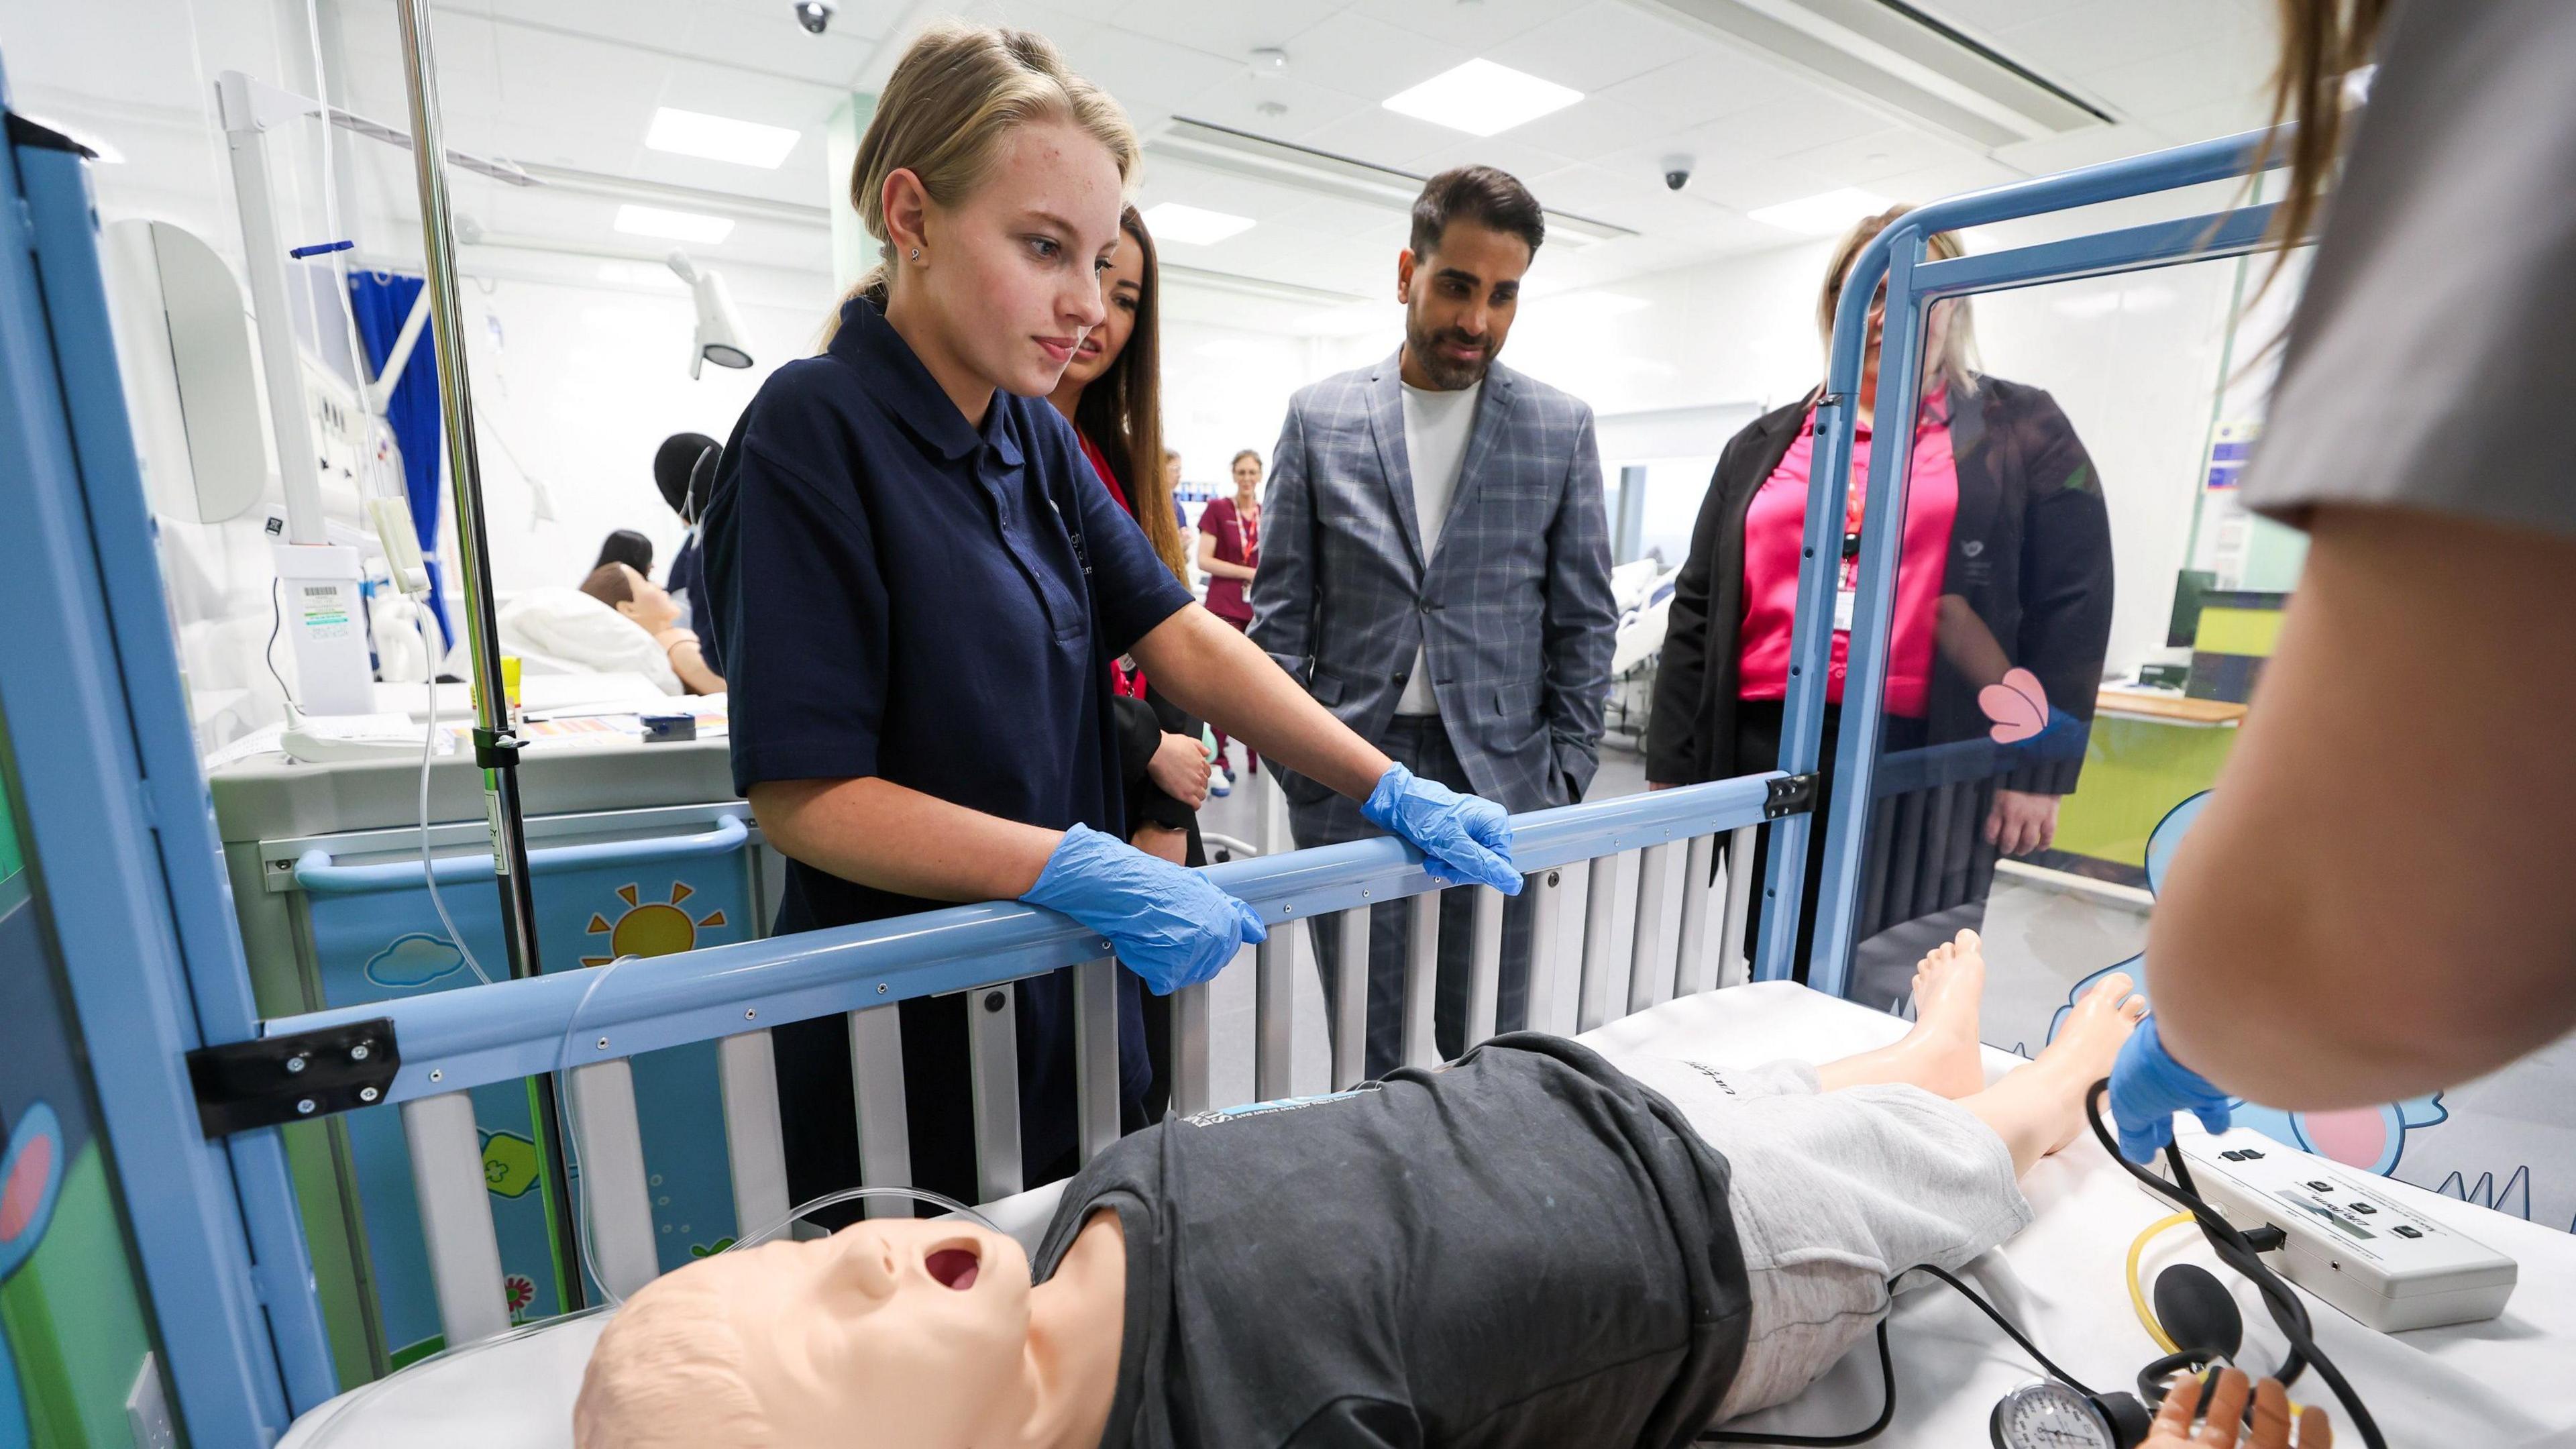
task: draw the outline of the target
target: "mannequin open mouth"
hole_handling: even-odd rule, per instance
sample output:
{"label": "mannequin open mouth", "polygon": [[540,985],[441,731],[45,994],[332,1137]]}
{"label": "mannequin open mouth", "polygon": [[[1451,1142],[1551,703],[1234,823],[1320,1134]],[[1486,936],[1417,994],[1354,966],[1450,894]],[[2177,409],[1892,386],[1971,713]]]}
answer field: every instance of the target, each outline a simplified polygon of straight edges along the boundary
{"label": "mannequin open mouth", "polygon": [[980,1269],[979,1257],[970,1248],[952,1247],[933,1252],[925,1258],[924,1266],[929,1275],[944,1286],[959,1291],[970,1289],[977,1279]]}

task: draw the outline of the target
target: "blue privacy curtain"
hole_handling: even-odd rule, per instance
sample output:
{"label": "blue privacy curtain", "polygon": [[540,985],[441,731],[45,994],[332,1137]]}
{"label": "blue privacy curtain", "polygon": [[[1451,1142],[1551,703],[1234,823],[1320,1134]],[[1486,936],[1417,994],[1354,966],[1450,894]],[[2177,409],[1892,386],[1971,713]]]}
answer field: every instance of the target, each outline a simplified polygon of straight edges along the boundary
{"label": "blue privacy curtain", "polygon": [[[444,637],[452,643],[454,636],[444,601],[441,568],[434,558],[439,533],[441,421],[433,336],[425,327],[390,398],[387,417],[401,454],[407,499],[431,580],[428,603]],[[424,284],[421,278],[369,271],[352,271],[348,278],[356,324],[368,356],[370,372],[382,369]]]}

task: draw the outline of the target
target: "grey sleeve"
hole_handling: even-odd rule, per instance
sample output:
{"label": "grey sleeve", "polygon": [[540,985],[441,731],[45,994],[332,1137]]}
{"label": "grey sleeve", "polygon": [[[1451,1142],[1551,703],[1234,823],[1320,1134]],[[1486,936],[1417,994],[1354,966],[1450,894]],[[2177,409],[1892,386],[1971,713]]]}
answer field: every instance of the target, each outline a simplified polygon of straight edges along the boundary
{"label": "grey sleeve", "polygon": [[2576,82],[2576,5],[2564,0],[2484,0],[2396,6],[2369,101],[2293,325],[2284,370],[2243,495],[2248,506],[2297,522],[2314,505],[2330,503],[2403,507],[2558,533],[2576,530],[2576,327]]}

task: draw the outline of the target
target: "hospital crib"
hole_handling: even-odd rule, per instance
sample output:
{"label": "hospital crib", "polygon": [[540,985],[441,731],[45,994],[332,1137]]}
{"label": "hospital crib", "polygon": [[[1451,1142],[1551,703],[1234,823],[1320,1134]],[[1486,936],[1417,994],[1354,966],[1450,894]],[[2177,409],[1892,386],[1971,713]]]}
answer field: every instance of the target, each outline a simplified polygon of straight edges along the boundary
{"label": "hospital crib", "polygon": [[[447,1345],[470,1345],[511,1327],[471,1091],[561,1070],[598,1285],[623,1298],[663,1271],[631,1062],[639,1055],[715,1041],[736,1219],[748,1231],[790,1213],[769,1032],[785,1022],[842,1014],[851,1040],[864,1182],[902,1186],[910,1180],[898,1001],[927,994],[974,993],[969,1037],[980,1200],[994,1203],[1039,1185],[1021,1181],[1013,981],[1071,965],[1076,971],[1080,1143],[1087,1159],[1118,1136],[1116,970],[1103,939],[1047,911],[991,903],[815,933],[271,1020],[267,1038],[397,1064],[364,1076],[362,1111],[399,1113]],[[1731,833],[1739,861],[1765,822],[1801,808],[1801,791],[1777,773],[1536,813],[1516,820],[1515,856],[1534,901],[1531,1001],[1548,1004],[1571,988],[1581,1030],[1718,984],[1718,963],[1740,958],[1751,880],[1739,872],[1711,890],[1716,837]],[[1402,901],[1410,912],[1403,1055],[1413,1065],[1434,1062],[1431,979],[1438,953],[1440,887],[1399,842],[1375,840],[1211,867],[1214,881],[1258,909],[1272,936],[1248,952],[1255,985],[1255,1097],[1286,1097],[1297,1032],[1294,932],[1338,932],[1345,950],[1364,954],[1370,909]],[[1173,1110],[1183,1116],[1223,1105],[1211,1093],[1209,985],[1176,994]],[[1486,886],[1476,891],[1469,1043],[1494,1032],[1504,896]],[[1350,971],[1330,1004],[1333,1088],[1359,1081],[1366,973]],[[1614,959],[1618,857],[1635,857],[1634,931],[1624,959]],[[1571,866],[1588,861],[1579,951],[1558,960]],[[1665,930],[1667,882],[1676,853],[1683,858],[1677,930]]]}
{"label": "hospital crib", "polygon": [[[656,1268],[631,1061],[657,1049],[713,1042],[737,1220],[764,1224],[788,1213],[767,1031],[784,1022],[842,1015],[855,1051],[863,1175],[890,1184],[907,1176],[895,1002],[973,990],[980,1197],[1019,1199],[1009,983],[1063,966],[1078,969],[1082,1146],[1095,1153],[1115,1135],[1116,1028],[1106,943],[1055,915],[993,903],[307,1015],[264,1019],[255,1005],[193,742],[107,319],[85,160],[76,142],[11,113],[0,168],[16,225],[0,229],[0,473],[15,480],[11,525],[0,536],[0,692],[66,983],[166,1371],[190,1440],[201,1445],[267,1445],[339,1391],[279,1124],[387,1112],[402,1123],[449,1343],[495,1342],[508,1322],[468,1093],[479,1084],[558,1079],[573,1110],[595,1258],[606,1287],[629,1292]],[[2263,137],[2212,142],[1935,203],[1885,233],[1854,262],[1821,411],[1781,771],[1521,817],[1515,851],[1535,898],[1534,1002],[1574,993],[1576,1025],[1610,1034],[1663,1022],[1735,1029],[1734,1050],[1780,1053],[1865,1050],[1903,1027],[1843,1001],[1868,866],[1865,811],[1830,813],[1808,990],[1790,986],[1822,725],[1834,573],[1830,483],[1846,474],[1866,298],[1885,275],[1889,386],[1878,395],[1882,425],[1907,415],[1925,308],[1938,298],[2250,251],[2271,218],[2262,206],[1943,261],[1926,259],[1928,233],[2241,177]],[[1429,1059],[1437,889],[1405,847],[1383,840],[1218,865],[1211,878],[1258,908],[1274,934],[1252,957],[1256,1095],[1285,1093],[1298,1032],[1291,932],[1314,921],[1356,945],[1369,907],[1396,901],[1413,913],[1405,1055]],[[2460,1393],[2478,1392],[2491,1422],[2576,1431],[2576,1403],[2555,1389],[2576,1331],[2576,1253],[2542,1229],[2511,1242],[2528,1275],[2512,1332],[2397,1344],[2323,1324],[2347,1370],[2387,1383],[2442,1383],[2452,1397],[2422,1401],[2455,1427]],[[2087,1362],[2136,1361],[2135,1330],[2111,1293],[2090,1319],[2057,1310],[2074,1285],[2116,1281],[2117,1253],[2157,1209],[2103,1164],[2065,1161],[2034,1175],[2039,1221],[2006,1254],[2025,1256],[2023,1306],[2057,1338],[2102,1337]],[[1873,456],[1837,780],[1849,798],[1876,798],[1910,769],[1875,752],[1907,449]],[[1981,1357],[1912,1371],[1919,1410],[1889,1443],[1970,1443],[1986,1407],[1959,1386],[2029,1372],[1992,1354],[1992,1327],[1906,1306],[1906,1339]],[[1739,845],[1774,834],[1750,988],[1707,990],[1741,946],[1752,881],[1707,887],[1717,836]],[[1634,945],[1618,960],[1611,869],[1589,872],[1578,949],[1557,951],[1574,864],[1637,854]],[[1174,1068],[1181,1110],[1214,1107],[1207,989],[1181,999]],[[1480,895],[1472,1037],[1491,1030],[1502,911]],[[1798,1430],[1844,1430],[1876,1408],[1876,1391],[1836,1372]],[[1359,1076],[1357,971],[1332,1011],[1334,1085]],[[1677,852],[1688,884],[1678,904],[1660,898]],[[1814,1030],[1770,1029],[1785,1000]],[[1925,763],[1918,787],[1973,778]],[[2472,1434],[2443,1442],[2520,1443],[2521,1434]],[[2477,1212],[2424,1193],[2426,1212]]]}

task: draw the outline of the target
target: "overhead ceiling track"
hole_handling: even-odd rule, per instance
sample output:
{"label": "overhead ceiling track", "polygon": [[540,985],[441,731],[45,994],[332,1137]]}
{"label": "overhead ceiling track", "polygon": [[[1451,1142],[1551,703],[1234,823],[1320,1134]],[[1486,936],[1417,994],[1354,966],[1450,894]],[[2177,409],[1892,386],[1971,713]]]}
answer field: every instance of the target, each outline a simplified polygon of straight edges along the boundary
{"label": "overhead ceiling track", "polygon": [[1987,150],[2116,122],[2114,114],[1904,0],[1627,0],[1635,7],[1795,69],[1882,111]]}
{"label": "overhead ceiling track", "polygon": [[821,206],[536,162],[517,163],[532,180],[557,190],[628,200],[647,200],[750,219],[817,228],[829,227],[829,211]]}
{"label": "overhead ceiling track", "polygon": [[[1184,117],[1177,117],[1146,142],[1149,155],[1176,160],[1203,169],[1357,203],[1404,211],[1418,198],[1427,177]],[[1545,213],[1549,234],[1587,244],[1636,236],[1635,230],[1552,208]]]}
{"label": "overhead ceiling track", "polygon": [[1296,305],[1338,307],[1369,301],[1359,294],[1166,262],[1159,266],[1161,278],[1171,284]]}

